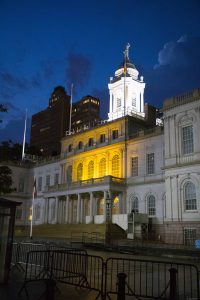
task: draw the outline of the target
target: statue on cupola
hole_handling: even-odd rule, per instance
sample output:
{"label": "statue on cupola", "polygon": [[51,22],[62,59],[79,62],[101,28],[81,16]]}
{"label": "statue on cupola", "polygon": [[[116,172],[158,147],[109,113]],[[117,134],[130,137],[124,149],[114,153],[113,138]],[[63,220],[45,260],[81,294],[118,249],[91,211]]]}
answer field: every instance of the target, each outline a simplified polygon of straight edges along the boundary
{"label": "statue on cupola", "polygon": [[145,84],[143,81],[143,76],[141,76],[139,80],[138,77],[139,73],[134,64],[130,62],[129,55],[129,51],[130,45],[129,42],[126,46],[124,53],[124,59],[123,63],[119,66],[115,72],[115,78],[111,77],[108,85],[110,96],[110,103],[109,107],[108,120],[111,121],[122,117],[128,115],[138,115],[141,117],[145,117],[144,110],[144,92]]}

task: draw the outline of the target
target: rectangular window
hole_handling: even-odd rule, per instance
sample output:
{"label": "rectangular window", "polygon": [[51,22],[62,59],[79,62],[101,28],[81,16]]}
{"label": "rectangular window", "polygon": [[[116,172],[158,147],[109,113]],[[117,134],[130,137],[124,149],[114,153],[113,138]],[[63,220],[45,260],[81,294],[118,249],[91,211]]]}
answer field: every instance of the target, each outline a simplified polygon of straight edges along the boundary
{"label": "rectangular window", "polygon": [[105,141],[105,134],[101,134],[100,137],[100,143],[104,143]]}
{"label": "rectangular window", "polygon": [[196,235],[196,228],[184,228],[184,241],[185,245],[189,245],[193,246],[195,245]]}
{"label": "rectangular window", "polygon": [[132,158],[131,159],[131,176],[134,177],[134,176],[138,176],[138,157],[134,157]]}
{"label": "rectangular window", "polygon": [[20,192],[24,192],[24,179],[22,178],[19,179],[18,191]]}
{"label": "rectangular window", "polygon": [[186,154],[193,153],[194,149],[193,136],[193,126],[186,126],[188,127],[183,127],[182,130],[182,140],[183,154]]}
{"label": "rectangular window", "polygon": [[42,177],[39,177],[38,180],[38,191],[42,191]]}
{"label": "rectangular window", "polygon": [[17,220],[21,220],[22,218],[22,208],[16,208],[16,215],[15,216]]}
{"label": "rectangular window", "polygon": [[50,186],[50,175],[47,175],[46,178],[46,186]]}
{"label": "rectangular window", "polygon": [[154,153],[150,153],[152,154],[147,154],[147,174],[154,174],[155,170],[154,171],[155,167],[154,158]]}
{"label": "rectangular window", "polygon": [[57,185],[59,182],[59,174],[57,172],[54,177],[54,185]]}
{"label": "rectangular window", "polygon": [[112,133],[112,138],[113,140],[118,138],[118,130],[113,130]]}

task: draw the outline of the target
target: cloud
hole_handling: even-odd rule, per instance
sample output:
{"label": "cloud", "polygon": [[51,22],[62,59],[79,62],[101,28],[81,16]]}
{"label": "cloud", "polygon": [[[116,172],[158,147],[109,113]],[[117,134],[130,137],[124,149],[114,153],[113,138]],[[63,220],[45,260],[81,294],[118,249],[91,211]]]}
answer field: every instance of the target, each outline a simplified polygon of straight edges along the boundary
{"label": "cloud", "polygon": [[149,103],[151,103],[158,107],[162,105],[164,99],[178,94],[183,93],[195,88],[200,87],[200,37],[194,37],[182,36],[176,41],[171,41],[165,44],[158,54],[158,63],[150,70],[144,71],[145,81],[147,84],[145,91],[145,97]]}
{"label": "cloud", "polygon": [[88,82],[90,77],[91,69],[91,63],[90,59],[86,56],[82,54],[73,52],[71,50],[67,56],[67,64],[66,73],[68,85],[69,86],[73,83],[76,92],[76,88],[83,88]]}

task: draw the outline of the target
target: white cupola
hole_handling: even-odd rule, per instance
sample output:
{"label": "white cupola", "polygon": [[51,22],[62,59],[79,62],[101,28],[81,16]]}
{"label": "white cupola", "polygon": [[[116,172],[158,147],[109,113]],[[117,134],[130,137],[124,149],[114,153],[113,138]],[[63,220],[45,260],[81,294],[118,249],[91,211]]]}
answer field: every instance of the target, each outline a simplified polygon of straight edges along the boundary
{"label": "white cupola", "polygon": [[129,52],[130,44],[127,44],[126,48],[124,52],[124,60],[122,64],[118,68],[115,72],[115,78],[110,77],[110,82],[108,85],[110,97],[110,103],[108,116],[108,120],[111,121],[118,118],[122,117],[126,115],[139,115],[143,118],[145,116],[144,111],[144,92],[145,84],[143,81],[143,76],[141,76],[139,80],[138,77],[139,73],[134,64],[131,63],[129,59]]}

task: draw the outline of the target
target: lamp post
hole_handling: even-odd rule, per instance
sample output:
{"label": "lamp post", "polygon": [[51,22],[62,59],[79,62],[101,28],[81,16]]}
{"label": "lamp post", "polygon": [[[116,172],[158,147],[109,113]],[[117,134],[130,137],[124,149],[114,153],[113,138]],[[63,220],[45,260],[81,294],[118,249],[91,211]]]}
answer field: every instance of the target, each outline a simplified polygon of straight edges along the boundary
{"label": "lamp post", "polygon": [[110,245],[111,243],[111,228],[110,224],[112,223],[112,218],[111,209],[112,199],[111,199],[109,191],[107,191],[106,196],[106,200],[105,198],[106,204],[106,226],[105,241],[106,245]]}

